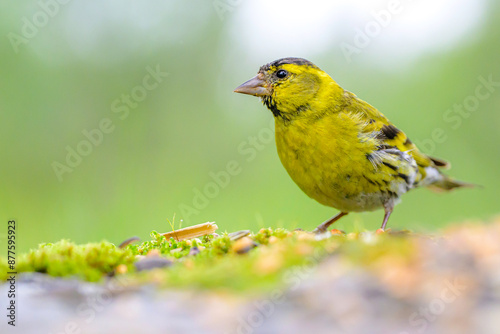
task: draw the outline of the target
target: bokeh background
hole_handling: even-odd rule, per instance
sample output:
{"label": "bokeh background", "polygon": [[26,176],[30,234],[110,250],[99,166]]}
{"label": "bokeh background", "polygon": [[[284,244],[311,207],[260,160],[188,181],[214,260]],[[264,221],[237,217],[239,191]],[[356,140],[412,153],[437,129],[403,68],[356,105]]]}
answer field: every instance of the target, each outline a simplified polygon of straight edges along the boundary
{"label": "bokeh background", "polygon": [[[18,221],[18,251],[25,251],[41,243],[67,238],[81,243],[105,239],[118,243],[134,234],[146,238],[151,230],[167,232],[175,215],[174,227],[213,221],[223,230],[256,229],[266,226],[310,229],[337,212],[306,197],[289,178],[279,160],[270,128],[272,114],[255,98],[232,93],[235,87],[255,74],[261,65],[281,57],[294,56],[308,58],[330,74],[342,86],[377,107],[427,152],[452,162],[451,176],[485,186],[442,195],[423,189],[408,193],[391,218],[390,226],[430,232],[461,221],[485,221],[498,213],[500,118],[500,85],[484,88],[480,77],[500,82],[500,4],[493,0],[455,0],[383,1],[339,0],[329,3],[325,1],[248,1],[226,0],[204,1],[69,1],[43,0],[0,3],[0,219],[5,222],[0,241],[4,243],[7,219]],[[383,215],[379,212],[350,215],[338,223],[338,229],[378,229]],[[145,90],[144,78],[155,69],[161,72],[158,85],[150,86]],[[72,159],[72,168],[66,161],[69,150],[80,150],[88,155]],[[95,145],[86,144],[85,130],[95,134]],[[100,136],[92,132],[104,122],[108,131]],[[470,110],[460,114],[452,106],[465,103]],[[487,98],[476,99],[477,90],[490,93]],[[235,175],[222,177],[229,163]],[[221,176],[218,187],[213,181],[213,174]]]}

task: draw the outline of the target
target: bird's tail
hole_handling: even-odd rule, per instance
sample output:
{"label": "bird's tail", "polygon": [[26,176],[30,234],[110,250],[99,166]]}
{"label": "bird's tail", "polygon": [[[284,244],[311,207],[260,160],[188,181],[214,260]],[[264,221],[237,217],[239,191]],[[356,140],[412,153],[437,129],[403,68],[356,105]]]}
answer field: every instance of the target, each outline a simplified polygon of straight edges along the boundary
{"label": "bird's tail", "polygon": [[443,177],[439,180],[427,186],[431,189],[431,190],[439,192],[446,191],[450,191],[456,188],[464,188],[462,187],[471,188],[478,187],[478,185],[464,182],[453,179],[443,174],[441,174],[442,176]]}

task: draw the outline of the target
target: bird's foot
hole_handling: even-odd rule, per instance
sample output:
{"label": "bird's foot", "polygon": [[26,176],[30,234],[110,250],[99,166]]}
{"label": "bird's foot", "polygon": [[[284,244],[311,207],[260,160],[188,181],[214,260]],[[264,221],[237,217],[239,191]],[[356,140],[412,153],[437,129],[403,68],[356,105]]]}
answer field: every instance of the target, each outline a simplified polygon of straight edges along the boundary
{"label": "bird's foot", "polygon": [[375,231],[375,234],[379,235],[380,234],[390,234],[399,233],[402,231],[394,232],[393,232],[391,228],[387,228],[383,229],[384,228],[380,228]]}
{"label": "bird's foot", "polygon": [[320,226],[316,227],[312,232],[314,234],[319,235],[317,234],[322,234],[326,232],[327,232],[327,228]]}

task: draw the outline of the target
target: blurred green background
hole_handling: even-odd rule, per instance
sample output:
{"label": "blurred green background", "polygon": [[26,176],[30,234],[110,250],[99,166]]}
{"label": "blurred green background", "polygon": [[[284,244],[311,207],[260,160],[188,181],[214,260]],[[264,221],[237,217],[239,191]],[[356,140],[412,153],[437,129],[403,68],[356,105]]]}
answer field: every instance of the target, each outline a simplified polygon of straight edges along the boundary
{"label": "blurred green background", "polygon": [[[166,233],[175,214],[175,226],[215,221],[222,231],[273,226],[310,229],[337,212],[304,196],[281,166],[270,131],[271,113],[255,98],[232,93],[233,88],[256,74],[260,65],[285,56],[307,57],[331,75],[340,85],[377,107],[428,153],[452,161],[453,168],[448,173],[459,179],[483,185],[484,189],[468,189],[441,196],[424,189],[407,193],[391,218],[390,227],[432,231],[460,221],[486,220],[498,213],[500,118],[500,86],[482,87],[480,77],[500,82],[500,3],[493,1],[402,1],[393,9],[387,1],[307,1],[228,1],[80,1],[45,0],[0,3],[0,137],[1,147],[0,180],[0,219],[5,222],[0,241],[4,244],[8,218],[18,221],[18,250],[25,251],[39,243],[68,238],[80,243],[105,239],[118,243],[131,236],[147,237],[151,229]],[[347,216],[336,227],[350,231],[359,228],[378,229],[382,218],[382,211]],[[211,176],[225,170],[231,161],[236,172],[217,186]],[[80,150],[86,156],[70,158],[71,168],[66,161],[69,150]],[[470,110],[460,114],[451,107],[465,103]],[[156,70],[161,71],[158,85],[148,74]],[[477,89],[489,96],[481,100],[474,97]],[[90,144],[83,132],[92,132],[95,144]],[[93,132],[103,123],[108,133]],[[346,57],[347,47],[357,51]],[[439,139],[431,140],[435,131]]]}

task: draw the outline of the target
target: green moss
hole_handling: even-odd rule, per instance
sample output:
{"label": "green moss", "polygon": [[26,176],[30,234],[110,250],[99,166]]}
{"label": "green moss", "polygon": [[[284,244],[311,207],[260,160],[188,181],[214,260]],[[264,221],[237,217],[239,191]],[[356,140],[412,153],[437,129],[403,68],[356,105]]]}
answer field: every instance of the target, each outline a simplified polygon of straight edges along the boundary
{"label": "green moss", "polygon": [[[249,236],[258,246],[241,255],[234,248],[237,241],[233,241],[227,233],[216,238],[209,236],[189,241],[166,240],[154,231],[151,235],[153,240],[140,244],[127,246],[135,254],[144,255],[157,249],[161,255],[174,260],[174,265],[166,269],[161,269],[140,273],[136,276],[139,281],[144,282],[154,281],[165,287],[197,288],[202,289],[224,289],[250,292],[268,290],[274,288],[281,283],[286,283],[287,275],[294,268],[313,265],[329,254],[333,253],[347,240],[344,236],[334,237],[319,241],[314,239],[313,235],[303,232],[291,232],[284,229],[271,229],[267,228]],[[189,255],[189,250],[194,247],[198,248],[199,252],[196,256]]]}
{"label": "green moss", "polygon": [[[134,258],[133,253],[129,250],[123,250],[110,243],[105,241],[83,245],[76,245],[66,240],[62,240],[54,244],[50,243],[40,245],[38,249],[30,251],[29,253],[19,256],[17,260],[16,269],[18,273],[27,272],[35,272],[46,273],[52,276],[58,276],[63,277],[74,276],[87,281],[99,281],[105,276],[111,274],[118,265],[123,264],[132,270]],[[3,258],[1,264],[2,267],[7,264]]]}
{"label": "green moss", "polygon": [[[127,275],[129,282],[140,283],[156,283],[162,287],[171,288],[228,289],[234,291],[265,291],[288,282],[292,273],[298,270],[300,275],[308,274],[306,268],[313,267],[326,256],[337,254],[355,265],[368,267],[382,259],[392,256],[409,260],[414,252],[412,240],[407,236],[377,235],[366,233],[343,234],[317,241],[313,235],[305,232],[266,228],[239,240],[234,240],[226,233],[216,237],[210,235],[189,240],[178,241],[172,238],[168,240],[156,231],[151,232],[151,240],[136,244],[129,245],[124,249],[120,249],[108,242],[83,245],[77,245],[65,240],[52,244],[45,244],[25,255],[20,256],[16,268],[18,272],[40,272],[62,277],[74,276],[87,281],[98,281],[111,274]],[[174,261],[172,266],[139,272],[135,272],[133,263],[140,260],[145,256],[161,256]],[[240,246],[244,241],[251,246],[242,248],[249,251],[242,254]],[[3,273],[7,265],[6,261],[2,258],[0,265]],[[252,249],[253,244],[258,245]]]}
{"label": "green moss", "polygon": [[274,230],[270,228],[262,228],[257,234],[253,236],[253,238],[256,242],[267,245],[268,241],[271,236],[274,236],[280,239],[282,239],[286,237],[291,233],[287,230],[282,228],[278,228]]}

